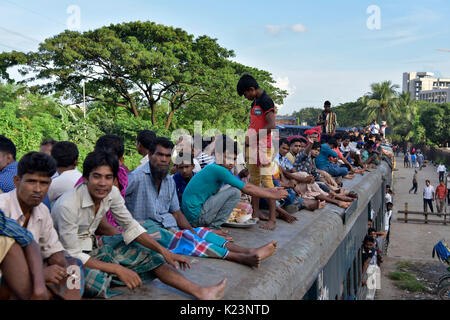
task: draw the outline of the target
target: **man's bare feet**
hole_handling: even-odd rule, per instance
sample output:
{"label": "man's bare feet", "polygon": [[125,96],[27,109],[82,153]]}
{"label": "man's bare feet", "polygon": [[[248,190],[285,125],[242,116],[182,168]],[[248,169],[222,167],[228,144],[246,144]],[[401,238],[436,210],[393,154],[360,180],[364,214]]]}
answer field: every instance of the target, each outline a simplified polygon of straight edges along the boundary
{"label": "man's bare feet", "polygon": [[196,297],[200,300],[221,300],[224,295],[225,290],[226,288],[227,280],[226,278],[216,285],[208,287],[202,287],[198,296]]}
{"label": "man's bare feet", "polygon": [[266,222],[266,223],[259,227],[262,229],[269,230],[275,230],[276,226],[276,221],[272,221],[270,220]]}
{"label": "man's bare feet", "polygon": [[345,179],[349,179],[350,180],[354,178],[354,175],[349,175],[342,177]]}
{"label": "man's bare feet", "polygon": [[254,210],[253,214],[252,215],[253,218],[258,218],[263,221],[267,221],[270,219],[259,210]]}
{"label": "man's bare feet", "polygon": [[322,201],[318,200],[318,209],[322,209],[325,208],[326,204],[326,201]]}
{"label": "man's bare feet", "polygon": [[345,209],[349,207],[351,204],[350,202],[340,201],[338,201],[338,206]]}
{"label": "man's bare feet", "polygon": [[279,219],[284,220],[286,222],[291,224],[292,223],[299,220],[298,219],[298,218],[294,216],[291,215],[283,210],[277,210],[277,214]]}
{"label": "man's bare feet", "polygon": [[269,257],[274,253],[277,248],[277,241],[275,240],[261,247],[256,249],[252,249],[253,253],[259,256],[259,257],[261,261]]}

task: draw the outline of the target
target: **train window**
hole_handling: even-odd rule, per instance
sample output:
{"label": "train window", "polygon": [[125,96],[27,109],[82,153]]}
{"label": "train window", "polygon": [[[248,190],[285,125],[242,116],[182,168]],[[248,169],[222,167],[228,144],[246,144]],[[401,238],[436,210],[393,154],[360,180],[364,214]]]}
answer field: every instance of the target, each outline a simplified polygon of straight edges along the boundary
{"label": "train window", "polygon": [[347,274],[347,283],[346,298],[352,296],[351,287],[351,268],[349,268]]}
{"label": "train window", "polygon": [[357,294],[357,285],[358,281],[357,276],[357,260],[356,256],[353,262],[353,286],[354,296],[358,295]]}

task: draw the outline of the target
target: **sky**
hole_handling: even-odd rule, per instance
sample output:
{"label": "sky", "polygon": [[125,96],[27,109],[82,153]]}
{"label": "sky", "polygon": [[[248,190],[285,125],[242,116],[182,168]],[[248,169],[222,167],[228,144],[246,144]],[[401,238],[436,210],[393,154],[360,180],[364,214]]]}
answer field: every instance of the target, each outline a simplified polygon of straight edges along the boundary
{"label": "sky", "polygon": [[218,44],[235,52],[234,61],[270,72],[280,88],[288,91],[289,95],[279,109],[279,114],[288,114],[306,107],[322,107],[325,100],[331,101],[332,105],[353,101],[370,91],[370,83],[390,80],[401,87],[403,72],[424,71],[433,72],[438,76],[450,78],[450,2],[446,0],[392,0],[319,0],[315,1],[289,0],[269,1],[263,0],[246,2],[231,0],[227,1],[185,0],[128,0],[124,1],[104,0],[57,0],[41,1],[19,0],[0,0],[0,52],[14,50],[25,51],[36,50],[40,42],[67,29],[85,31],[111,24],[141,20],[182,28],[195,36],[206,35],[218,39]]}

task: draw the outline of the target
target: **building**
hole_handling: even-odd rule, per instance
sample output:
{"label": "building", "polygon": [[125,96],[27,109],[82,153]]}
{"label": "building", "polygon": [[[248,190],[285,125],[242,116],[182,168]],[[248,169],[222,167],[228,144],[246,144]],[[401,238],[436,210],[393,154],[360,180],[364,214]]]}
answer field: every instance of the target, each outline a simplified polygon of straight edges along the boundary
{"label": "building", "polygon": [[[447,93],[450,86],[450,78],[435,78],[434,73],[428,72],[404,72],[403,75],[403,84],[402,88],[403,92],[409,92],[412,99],[418,100],[433,101],[427,99],[437,99],[442,100],[444,96],[448,99],[444,102],[448,102],[449,93]],[[425,94],[420,94],[423,92]],[[422,97],[425,99],[420,98]]]}
{"label": "building", "polygon": [[448,88],[438,88],[430,90],[423,90],[419,92],[419,96],[418,100],[427,101],[437,103],[445,103],[450,102],[450,87]]}

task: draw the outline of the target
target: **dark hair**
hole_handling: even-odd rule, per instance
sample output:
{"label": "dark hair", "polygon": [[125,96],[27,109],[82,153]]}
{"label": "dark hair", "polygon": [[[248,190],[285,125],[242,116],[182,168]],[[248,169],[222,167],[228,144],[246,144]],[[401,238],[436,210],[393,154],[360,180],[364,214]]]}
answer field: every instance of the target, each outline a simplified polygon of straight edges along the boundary
{"label": "dark hair", "polygon": [[139,132],[137,136],[137,140],[145,149],[149,150],[151,145],[156,138],[156,134],[153,131],[149,130],[143,130]]}
{"label": "dark hair", "polygon": [[74,165],[79,156],[79,152],[77,147],[74,143],[66,141],[61,141],[56,143],[53,147],[51,152],[51,156],[56,160],[57,167],[66,167]]}
{"label": "dark hair", "polygon": [[372,232],[376,232],[376,229],[372,228],[369,228],[368,230],[368,234],[369,236]]}
{"label": "dark hair", "polygon": [[313,150],[317,149],[321,149],[321,143],[319,142],[314,142],[311,149]]}
{"label": "dark hair", "polygon": [[153,142],[149,149],[149,151],[152,155],[155,152],[158,145],[161,146],[166,149],[172,149],[174,148],[174,144],[168,139],[165,137],[157,137]]}
{"label": "dark hair", "polygon": [[338,146],[337,143],[336,139],[332,137],[333,138],[328,139],[327,143],[333,147],[334,148],[336,148]]}
{"label": "dark hair", "polygon": [[286,144],[288,146],[290,146],[290,144],[288,140],[284,138],[282,139],[279,140],[279,145],[281,148],[281,145]]}
{"label": "dark hair", "polygon": [[51,144],[53,146],[58,142],[53,139],[51,137],[50,139],[46,139],[42,140],[41,144],[39,145],[41,146],[48,145],[46,144]]}
{"label": "dark hair", "polygon": [[0,135],[0,151],[12,155],[14,160],[16,159],[16,148],[13,142],[9,139],[2,135]]}
{"label": "dark hair", "polygon": [[388,202],[387,201],[386,206],[393,205],[393,203],[392,202]]}
{"label": "dark hair", "polygon": [[88,154],[83,164],[83,177],[88,178],[91,172],[96,168],[102,166],[109,166],[111,169],[115,178],[117,177],[119,166],[118,160],[116,158],[112,153],[100,150],[101,151],[95,151]]}
{"label": "dark hair", "polygon": [[341,139],[342,141],[342,136],[344,136],[340,133],[336,133],[334,136],[334,139],[337,140]]}
{"label": "dark hair", "polygon": [[331,106],[331,102],[327,100],[326,102],[325,100],[324,106]]}
{"label": "dark hair", "polygon": [[290,142],[290,146],[297,142],[303,143],[307,143],[306,139],[304,137],[303,139],[301,138],[295,137],[297,138],[293,138]]}
{"label": "dark hair", "polygon": [[351,140],[351,137],[353,137],[348,134],[346,134],[342,136],[342,140],[346,140],[347,139]]}
{"label": "dark hair", "polygon": [[22,157],[18,164],[17,173],[18,177],[23,177],[23,175],[28,174],[40,173],[48,177],[52,177],[56,171],[56,161],[50,156],[46,154],[41,152],[37,152],[33,151],[28,153]]}
{"label": "dark hair", "polygon": [[258,90],[259,86],[255,78],[248,74],[244,74],[240,79],[238,82],[237,87],[237,92],[239,96],[242,96],[243,95],[245,91],[247,91],[252,87]]}
{"label": "dark hair", "polygon": [[[229,151],[233,151],[234,155],[238,155],[238,146],[237,142],[225,135],[222,135],[222,137],[217,137],[215,141],[215,149],[216,155],[219,154],[223,155],[226,151],[231,152]],[[227,147],[232,147],[232,150],[228,150],[230,149]],[[222,143],[222,146],[220,146],[220,143]]]}
{"label": "dark hair", "polygon": [[368,235],[366,235],[363,241],[363,243],[368,243],[366,242],[374,243],[375,241],[375,240],[372,236]]}
{"label": "dark hair", "polygon": [[431,183],[430,180],[427,180],[425,181]]}
{"label": "dark hair", "polygon": [[106,134],[108,135],[101,136],[97,141],[95,147],[95,151],[102,151],[114,154],[117,158],[117,160],[123,157],[124,153],[124,144],[122,138],[116,135],[110,134]]}

